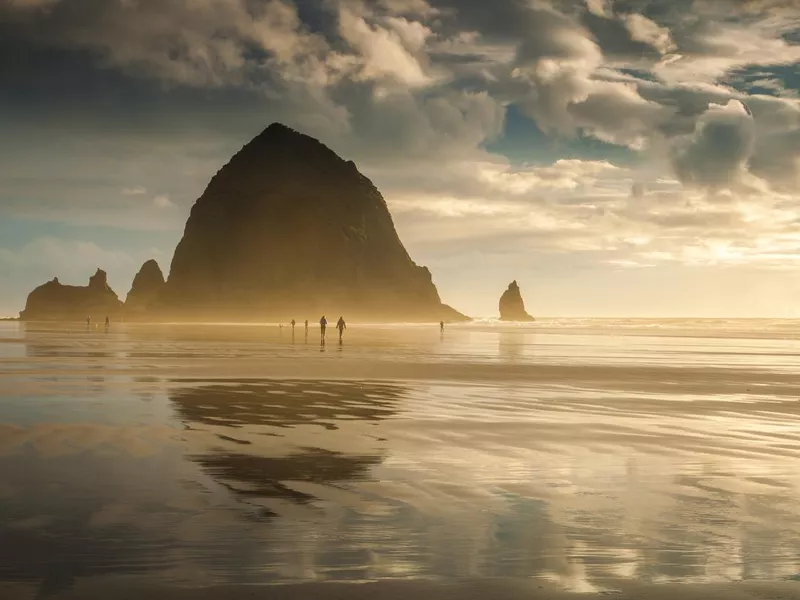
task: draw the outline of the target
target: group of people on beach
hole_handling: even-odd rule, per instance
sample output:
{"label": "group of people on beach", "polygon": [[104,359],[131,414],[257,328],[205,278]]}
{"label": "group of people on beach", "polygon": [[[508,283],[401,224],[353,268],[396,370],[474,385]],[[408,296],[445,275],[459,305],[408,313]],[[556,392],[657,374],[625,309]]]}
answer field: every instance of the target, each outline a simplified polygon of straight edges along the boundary
{"label": "group of people on beach", "polygon": [[[320,329],[320,337],[322,344],[325,341],[328,322],[324,314],[319,321]],[[339,333],[339,342],[342,343],[343,331],[347,328],[346,323],[342,316],[340,316],[336,324],[336,328]],[[297,323],[293,318],[290,322],[293,335]],[[309,323],[307,319],[304,322],[305,334],[307,337],[308,333]],[[440,327],[440,331],[443,335],[445,326],[444,321],[440,321],[439,325]],[[281,330],[284,325],[280,325]]]}
{"label": "group of people on beach", "polygon": [[[320,329],[320,336],[323,343],[326,338],[326,331],[328,322],[324,314],[319,321]],[[342,343],[343,332],[347,327],[345,321],[341,315],[336,324],[336,328],[339,333],[339,342]],[[110,320],[107,315],[105,318],[105,330],[108,331],[110,327]],[[87,316],[86,322],[87,324],[87,329],[91,329],[91,316]],[[293,334],[295,329],[296,323],[295,319],[292,319],[290,323]],[[306,336],[308,333],[309,323],[307,319],[304,322]],[[440,331],[444,333],[444,322],[440,320]],[[280,325],[282,330],[283,325]]]}
{"label": "group of people on beach", "polygon": [[[320,329],[320,337],[323,342],[326,338],[326,331],[328,322],[324,314],[319,321]],[[347,327],[345,321],[341,315],[336,324],[336,328],[339,333],[339,342],[342,343],[343,332]],[[292,319],[290,323],[293,334],[296,326],[296,319]],[[308,334],[309,323],[307,319],[304,322],[306,337]]]}
{"label": "group of people on beach", "polygon": [[[104,328],[107,333],[110,327],[110,320],[109,316],[105,316],[105,323]],[[91,329],[91,316],[87,316],[86,321],[87,325],[87,329]]]}

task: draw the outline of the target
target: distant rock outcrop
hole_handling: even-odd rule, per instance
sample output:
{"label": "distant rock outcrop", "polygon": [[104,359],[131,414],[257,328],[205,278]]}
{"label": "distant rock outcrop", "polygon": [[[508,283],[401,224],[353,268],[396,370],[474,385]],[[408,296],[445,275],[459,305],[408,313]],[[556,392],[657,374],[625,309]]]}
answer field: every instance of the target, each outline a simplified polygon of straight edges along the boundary
{"label": "distant rock outcrop", "polygon": [[208,320],[242,320],[316,318],[323,313],[334,319],[340,314],[357,319],[428,321],[467,319],[441,301],[428,269],[415,264],[401,243],[384,199],[374,185],[350,161],[346,161],[317,140],[275,122],[245,146],[215,175],[192,209],[182,238],[176,249],[166,287],[164,309],[173,318]]}
{"label": "distant rock outcrop", "polygon": [[144,263],[134,278],[131,289],[126,298],[124,305],[126,316],[131,317],[139,316],[158,306],[166,285],[164,276],[157,262],[151,259]]}
{"label": "distant rock outcrop", "polygon": [[519,286],[515,279],[508,287],[501,297],[499,303],[500,319],[504,321],[534,321],[535,319],[526,312]]}
{"label": "distant rock outcrop", "polygon": [[106,316],[117,319],[121,314],[123,305],[107,282],[107,275],[105,271],[98,269],[90,279],[88,286],[76,286],[64,285],[56,278],[34,289],[28,296],[25,309],[20,314],[20,319],[28,321],[37,320],[85,320],[88,316],[95,320],[104,320]]}

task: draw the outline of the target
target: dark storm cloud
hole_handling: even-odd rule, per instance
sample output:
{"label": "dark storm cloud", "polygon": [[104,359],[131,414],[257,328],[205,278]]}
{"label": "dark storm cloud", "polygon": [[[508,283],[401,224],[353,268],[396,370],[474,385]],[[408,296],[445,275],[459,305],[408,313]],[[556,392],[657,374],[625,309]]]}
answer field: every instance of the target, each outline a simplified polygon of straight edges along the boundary
{"label": "dark storm cloud", "polygon": [[741,103],[734,101],[724,107],[716,107],[706,113],[698,122],[693,136],[674,150],[674,159],[676,170],[681,179],[696,185],[718,187],[735,182],[744,171],[753,152],[755,133],[752,118]]}

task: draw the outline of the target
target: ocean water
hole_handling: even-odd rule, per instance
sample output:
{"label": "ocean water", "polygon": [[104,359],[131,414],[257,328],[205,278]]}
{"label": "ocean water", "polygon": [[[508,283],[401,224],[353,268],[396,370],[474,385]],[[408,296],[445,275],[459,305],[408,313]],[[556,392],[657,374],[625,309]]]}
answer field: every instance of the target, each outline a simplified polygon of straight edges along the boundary
{"label": "ocean water", "polygon": [[29,584],[43,594],[63,592],[83,579],[122,576],[179,586],[398,579],[535,579],[568,591],[610,591],[625,581],[686,583],[796,579],[800,566],[800,322],[768,320],[601,320],[551,319],[523,326],[486,321],[446,327],[415,325],[350,325],[341,344],[331,333],[323,346],[317,329],[279,329],[277,325],[113,325],[108,333],[79,324],[0,324],[0,581]]}

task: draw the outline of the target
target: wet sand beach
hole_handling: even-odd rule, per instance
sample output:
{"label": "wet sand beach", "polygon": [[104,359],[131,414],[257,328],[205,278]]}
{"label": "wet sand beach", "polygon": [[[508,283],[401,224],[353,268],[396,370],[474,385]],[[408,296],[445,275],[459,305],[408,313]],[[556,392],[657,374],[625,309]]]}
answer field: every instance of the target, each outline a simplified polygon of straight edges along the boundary
{"label": "wet sand beach", "polygon": [[552,321],[523,326],[482,323],[449,326],[441,336],[437,326],[349,326],[341,346],[332,334],[323,346],[317,329],[265,326],[113,324],[108,333],[78,324],[0,323],[0,595],[9,598],[383,598],[418,596],[430,598],[800,598],[800,473],[800,325],[778,321]]}
{"label": "wet sand beach", "polygon": [[[623,590],[599,593],[572,593],[549,589],[530,581],[483,580],[436,583],[421,581],[385,581],[354,584],[338,583],[219,587],[196,588],[178,587],[160,587],[122,580],[111,580],[87,584],[82,582],[69,591],[54,595],[61,600],[104,600],[111,597],[120,600],[137,600],[142,597],[151,600],[295,600],[299,598],[318,598],[328,600],[404,600],[408,598],[418,598],[426,600],[471,600],[498,599],[509,600],[592,600],[596,599],[627,600],[796,600],[800,597],[800,584],[752,582],[727,584],[685,585],[647,585],[627,584]],[[29,600],[35,597],[35,590],[29,586],[0,584],[0,596],[6,600]]]}

